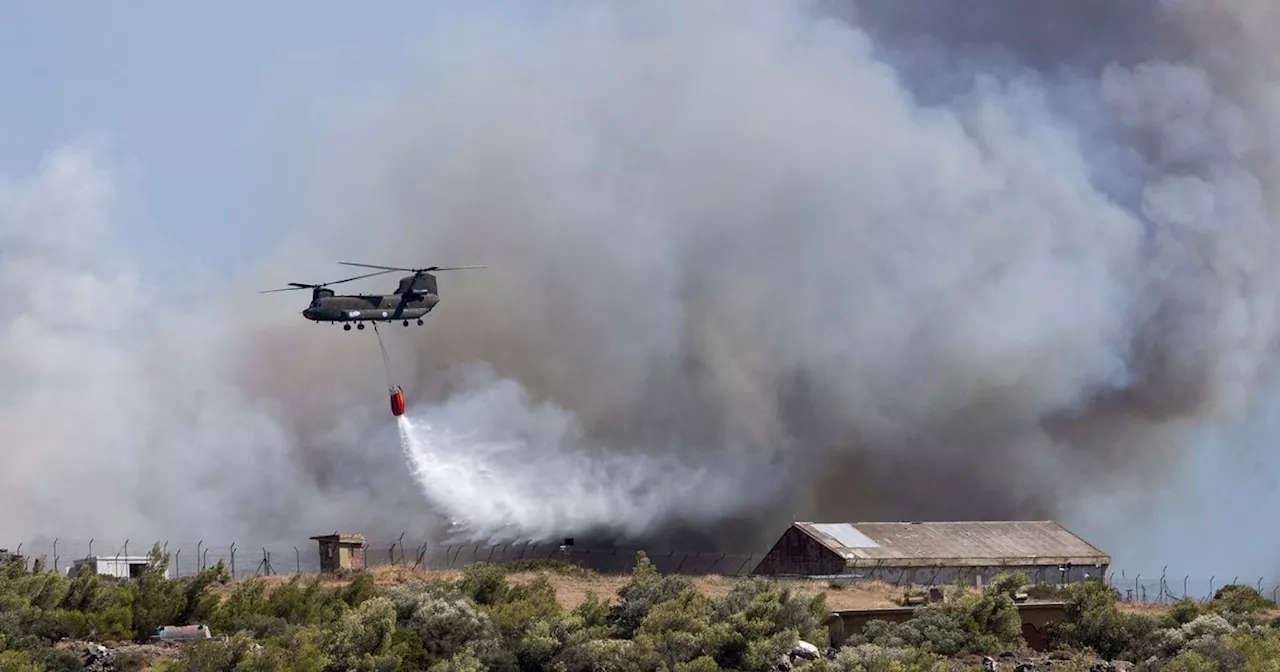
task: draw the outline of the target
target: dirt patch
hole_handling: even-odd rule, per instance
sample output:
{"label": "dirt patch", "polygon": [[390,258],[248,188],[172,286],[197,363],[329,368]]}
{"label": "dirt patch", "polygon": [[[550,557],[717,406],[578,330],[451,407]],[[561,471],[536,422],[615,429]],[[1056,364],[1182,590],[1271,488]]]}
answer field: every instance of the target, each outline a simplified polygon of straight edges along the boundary
{"label": "dirt patch", "polygon": [[1119,610],[1126,614],[1139,615],[1158,616],[1168,611],[1168,605],[1141,603],[1122,602],[1118,604]]}
{"label": "dirt patch", "polygon": [[[514,583],[524,583],[544,576],[555,589],[558,600],[564,609],[571,610],[586,600],[588,595],[594,593],[598,598],[607,602],[615,601],[619,590],[631,580],[629,575],[601,575],[584,572],[580,575],[552,570],[514,572],[507,579]],[[903,590],[881,582],[845,584],[841,589],[833,589],[825,582],[786,580],[776,582],[795,593],[810,595],[825,593],[829,610],[839,610],[897,606],[894,600],[901,597]],[[463,571],[426,571],[403,567],[378,567],[368,571],[376,585],[385,589],[414,579],[456,581],[462,577]],[[693,583],[701,594],[713,599],[722,598],[744,579],[737,577],[710,575],[693,577]],[[211,591],[224,599],[249,579],[243,579],[211,587]],[[321,578],[321,585],[327,588],[340,588],[349,584],[353,577],[326,575]],[[290,581],[290,576],[260,576],[268,593]],[[309,576],[303,578],[304,583],[312,580]]]}

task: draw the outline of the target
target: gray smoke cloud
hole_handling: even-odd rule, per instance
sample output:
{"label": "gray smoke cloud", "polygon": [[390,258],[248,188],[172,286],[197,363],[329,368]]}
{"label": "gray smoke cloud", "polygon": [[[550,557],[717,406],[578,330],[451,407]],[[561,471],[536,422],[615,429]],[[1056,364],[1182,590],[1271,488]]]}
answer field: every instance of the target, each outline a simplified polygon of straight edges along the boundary
{"label": "gray smoke cloud", "polygon": [[[760,548],[793,519],[1068,518],[1099,494],[1160,490],[1205,434],[1266,411],[1275,333],[1276,48],[1269,44],[1280,17],[1267,2],[902,3],[885,0],[843,4],[750,2],[575,4],[536,16],[468,9],[424,30],[412,75],[383,87],[381,97],[339,102],[314,144],[299,223],[227,292],[201,296],[199,309],[150,310],[129,271],[87,270],[112,183],[91,158],[71,152],[0,193],[6,294],[4,443],[0,521],[23,534],[70,528],[65,534],[181,534],[198,515],[202,534],[277,539],[347,527],[371,534],[435,533],[439,518],[473,515],[472,535],[559,535],[610,526],[629,538],[680,530],[678,542]],[[487,270],[439,274],[443,301],[425,328],[384,330],[418,430],[421,446],[485,486],[448,492],[404,466],[373,335],[302,323],[303,296],[256,300],[253,289],[341,277],[336,259],[397,265],[489,263]],[[55,307],[70,295],[88,308],[75,319]],[[1254,564],[1274,563],[1277,547],[1251,549]],[[1081,520],[1077,528],[1115,535],[1109,523]],[[70,504],[69,492],[95,497],[92,509]],[[50,238],[47,221],[83,235]],[[395,275],[350,288],[390,287]],[[89,306],[112,305],[107,321]]]}

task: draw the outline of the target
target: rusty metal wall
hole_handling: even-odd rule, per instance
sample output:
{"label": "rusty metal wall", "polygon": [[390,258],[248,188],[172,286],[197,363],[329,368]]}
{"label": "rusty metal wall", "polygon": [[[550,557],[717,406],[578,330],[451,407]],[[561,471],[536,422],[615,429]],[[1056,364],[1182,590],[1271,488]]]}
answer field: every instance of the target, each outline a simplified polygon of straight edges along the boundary
{"label": "rusty metal wall", "polygon": [[798,576],[816,576],[836,575],[844,572],[845,562],[841,557],[811,537],[794,527],[786,531],[755,569],[753,574],[765,576],[793,575]]}

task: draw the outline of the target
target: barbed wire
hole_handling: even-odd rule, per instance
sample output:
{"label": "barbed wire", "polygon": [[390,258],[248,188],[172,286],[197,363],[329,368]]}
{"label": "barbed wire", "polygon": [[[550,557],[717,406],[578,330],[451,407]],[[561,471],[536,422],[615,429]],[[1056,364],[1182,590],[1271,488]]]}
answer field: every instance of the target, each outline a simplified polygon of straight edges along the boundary
{"label": "barbed wire", "polygon": [[[66,576],[73,573],[77,564],[93,557],[116,568],[130,564],[141,567],[154,547],[170,557],[168,574],[172,579],[190,576],[221,563],[233,578],[319,573],[322,569],[320,546],[314,539],[294,544],[244,544],[218,541],[172,542],[163,540],[55,538],[0,545],[0,550],[24,557],[29,567],[38,561]],[[446,544],[408,541],[402,533],[397,539],[367,540],[353,550],[349,566],[353,569],[397,567],[423,571],[456,571],[478,562],[558,561],[608,575],[624,575],[635,570],[638,548],[595,548],[549,543],[525,543],[486,545]],[[845,584],[879,581],[903,588],[932,588],[964,583],[972,585],[988,581],[1004,571],[1021,570],[1035,586],[1060,586],[1089,578],[1095,567],[1073,568],[1066,573],[1056,567],[1020,567],[1009,565],[975,568],[934,567],[906,569],[894,567],[852,567],[833,572],[827,562],[791,562],[788,573],[764,578],[816,581]],[[1223,585],[1248,584],[1264,597],[1280,602],[1280,583],[1261,577],[1179,575],[1165,568],[1158,574],[1132,573],[1111,567],[1105,578],[1127,603],[1169,604],[1184,598],[1207,603]],[[693,575],[751,576],[766,554],[688,552],[644,549],[658,572]]]}

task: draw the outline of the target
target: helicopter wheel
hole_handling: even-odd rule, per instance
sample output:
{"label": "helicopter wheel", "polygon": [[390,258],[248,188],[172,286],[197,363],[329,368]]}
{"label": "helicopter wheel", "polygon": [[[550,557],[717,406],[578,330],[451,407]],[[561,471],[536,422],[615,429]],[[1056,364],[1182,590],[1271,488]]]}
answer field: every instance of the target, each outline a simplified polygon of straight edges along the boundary
{"label": "helicopter wheel", "polygon": [[418,318],[417,323],[419,326],[423,325],[423,320]]}
{"label": "helicopter wheel", "polygon": [[365,326],[363,323],[358,323],[357,325],[357,329],[362,330],[366,327]]}
{"label": "helicopter wheel", "polygon": [[404,327],[408,327],[409,325],[409,321],[404,319],[403,324]]}
{"label": "helicopter wheel", "polygon": [[350,331],[352,327],[351,326],[350,324],[344,324],[343,326],[343,330],[346,331]]}

